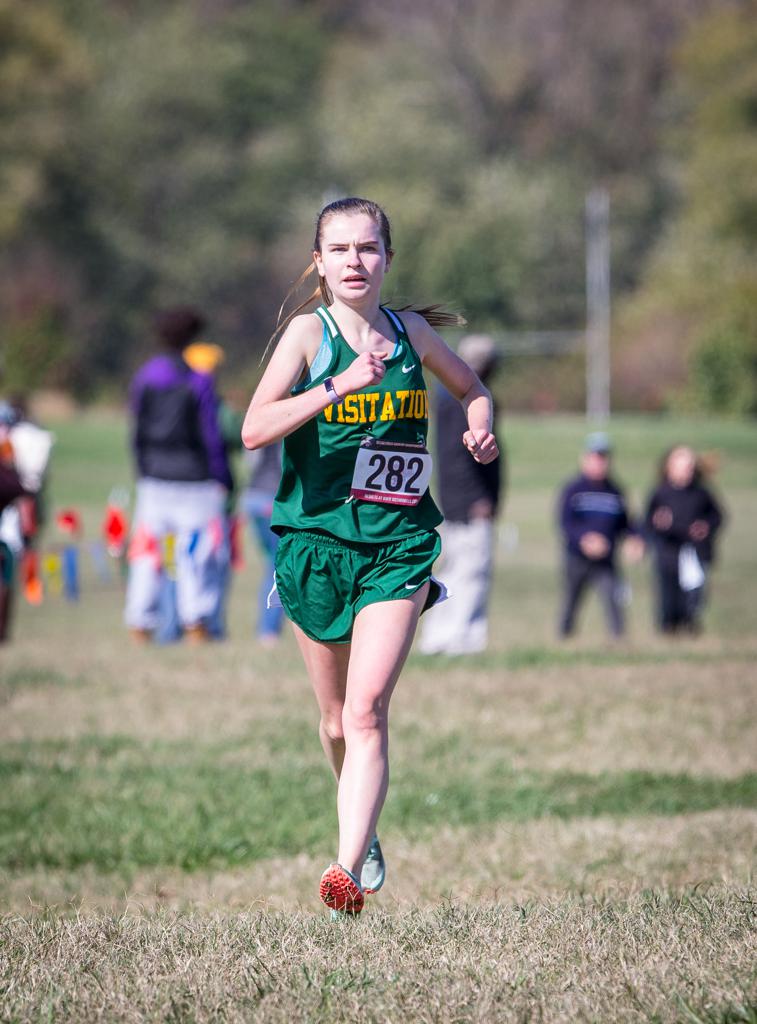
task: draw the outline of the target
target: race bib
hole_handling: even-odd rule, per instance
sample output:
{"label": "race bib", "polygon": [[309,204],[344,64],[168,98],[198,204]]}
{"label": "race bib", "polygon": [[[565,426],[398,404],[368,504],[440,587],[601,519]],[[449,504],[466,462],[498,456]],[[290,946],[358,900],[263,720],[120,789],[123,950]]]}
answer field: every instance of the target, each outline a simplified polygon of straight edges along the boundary
{"label": "race bib", "polygon": [[369,437],[362,443],[357,455],[350,493],[351,497],[366,501],[406,506],[416,506],[428,488],[432,472],[432,458],[423,444],[382,441]]}

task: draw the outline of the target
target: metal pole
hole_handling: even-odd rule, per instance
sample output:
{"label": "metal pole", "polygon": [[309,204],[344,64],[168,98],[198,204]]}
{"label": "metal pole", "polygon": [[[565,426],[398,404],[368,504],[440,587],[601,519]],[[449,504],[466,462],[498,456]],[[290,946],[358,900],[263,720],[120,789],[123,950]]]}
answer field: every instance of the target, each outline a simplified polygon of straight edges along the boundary
{"label": "metal pole", "polygon": [[586,242],[586,290],[587,312],[586,345],[586,420],[602,423],[608,420],[610,413],[610,250],[609,227],[609,195],[606,189],[598,187],[587,193],[585,204]]}

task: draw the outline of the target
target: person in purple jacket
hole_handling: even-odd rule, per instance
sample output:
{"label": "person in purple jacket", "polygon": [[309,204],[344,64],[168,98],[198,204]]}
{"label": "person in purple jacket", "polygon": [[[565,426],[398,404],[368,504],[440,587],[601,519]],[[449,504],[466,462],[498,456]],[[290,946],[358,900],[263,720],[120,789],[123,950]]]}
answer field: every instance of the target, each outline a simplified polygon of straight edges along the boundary
{"label": "person in purple jacket", "polygon": [[153,325],[163,351],[139,368],[130,386],[129,402],[132,419],[132,443],[137,469],[137,496],[129,558],[125,619],[135,641],[149,641],[158,623],[163,559],[167,537],[173,537],[177,588],[177,609],[184,634],[191,643],[207,640],[207,621],[216,605],[219,574],[215,562],[224,555],[223,513],[225,496],[233,484],[218,420],[218,400],[211,377],[193,371],[181,356],[183,351],[205,326],[202,316],[192,308],[178,307],[159,312]]}
{"label": "person in purple jacket", "polygon": [[558,503],[558,520],[564,543],[564,594],[559,628],[561,636],[566,637],[574,632],[578,612],[588,587],[595,586],[601,599],[609,631],[615,637],[622,636],[625,627],[622,600],[622,585],[616,556],[619,542],[630,534],[633,539],[630,554],[635,558],[641,557],[643,546],[638,530],[630,519],[624,495],[610,476],[611,446],[606,433],[589,434],[581,460],[580,474],[563,486]]}

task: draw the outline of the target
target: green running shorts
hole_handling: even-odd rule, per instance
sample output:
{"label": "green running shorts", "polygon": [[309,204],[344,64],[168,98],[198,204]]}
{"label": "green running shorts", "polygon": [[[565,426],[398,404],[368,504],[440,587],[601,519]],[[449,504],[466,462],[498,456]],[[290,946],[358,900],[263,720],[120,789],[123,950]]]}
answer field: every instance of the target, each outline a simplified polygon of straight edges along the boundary
{"label": "green running shorts", "polygon": [[311,638],[323,643],[350,643],[355,616],[369,604],[409,597],[430,580],[431,584],[424,610],[446,597],[445,586],[431,576],[432,565],[441,551],[441,539],[436,531],[425,532],[397,541],[381,545],[347,542],[316,531],[288,530],[282,534],[276,553],[274,588],[268,602],[274,604],[276,591],[287,616]]}

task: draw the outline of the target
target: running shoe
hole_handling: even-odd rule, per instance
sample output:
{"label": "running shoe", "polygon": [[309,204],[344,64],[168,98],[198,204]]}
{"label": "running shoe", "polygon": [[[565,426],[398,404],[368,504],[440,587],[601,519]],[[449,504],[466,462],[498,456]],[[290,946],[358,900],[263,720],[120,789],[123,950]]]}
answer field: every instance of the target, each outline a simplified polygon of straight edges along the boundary
{"label": "running shoe", "polygon": [[356,915],[362,911],[364,903],[364,894],[358,879],[350,872],[337,863],[333,863],[324,871],[320,884],[320,897],[324,904],[333,911]]}
{"label": "running shoe", "polygon": [[386,867],[378,837],[375,833],[369,847],[362,867],[360,883],[365,895],[376,893],[384,884],[386,872]]}

